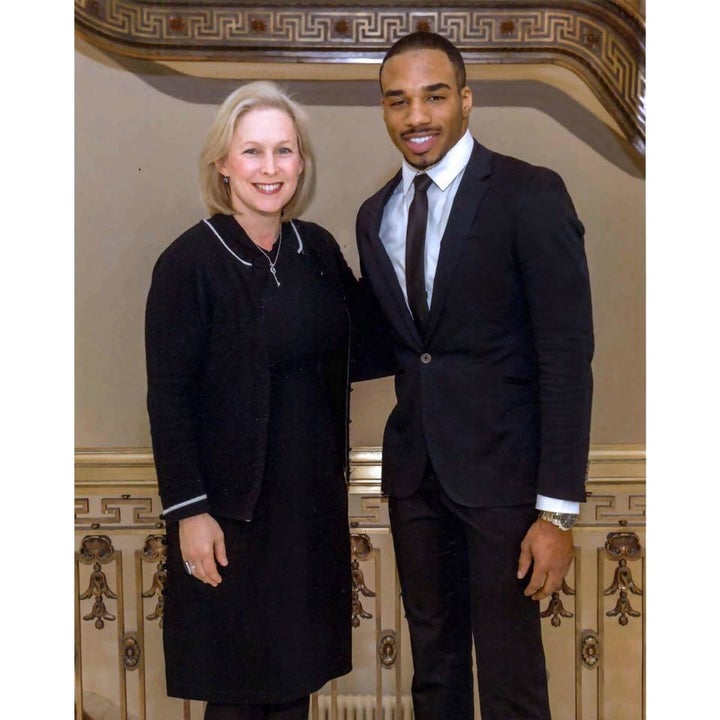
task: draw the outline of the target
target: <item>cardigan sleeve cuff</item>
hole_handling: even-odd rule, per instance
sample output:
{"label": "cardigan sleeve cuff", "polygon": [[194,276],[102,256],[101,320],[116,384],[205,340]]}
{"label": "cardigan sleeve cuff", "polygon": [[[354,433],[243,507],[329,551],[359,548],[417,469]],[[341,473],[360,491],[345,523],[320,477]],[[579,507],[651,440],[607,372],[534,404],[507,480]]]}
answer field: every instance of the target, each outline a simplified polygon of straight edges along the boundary
{"label": "cardigan sleeve cuff", "polygon": [[171,521],[177,521],[181,519],[206,512],[209,512],[209,504],[207,500],[207,494],[203,494],[193,498],[177,503],[164,509],[160,518]]}

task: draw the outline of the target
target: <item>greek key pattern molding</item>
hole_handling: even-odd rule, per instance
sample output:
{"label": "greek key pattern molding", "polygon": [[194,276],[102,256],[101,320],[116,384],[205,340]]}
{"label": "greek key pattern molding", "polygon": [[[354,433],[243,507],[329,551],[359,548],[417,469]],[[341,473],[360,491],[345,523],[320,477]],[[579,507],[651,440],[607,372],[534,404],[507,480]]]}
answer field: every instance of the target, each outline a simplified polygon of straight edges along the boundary
{"label": "greek key pattern molding", "polygon": [[421,2],[385,7],[369,4],[349,7],[329,2],[284,3],[282,7],[242,3],[192,2],[164,2],[148,0],[75,0],[75,22],[77,31],[94,45],[123,54],[155,60],[196,59],[234,61],[379,62],[390,44],[406,33],[418,30],[431,30],[445,35],[461,49],[468,63],[558,63],[577,73],[589,86],[618,123],[630,142],[643,153],[645,142],[645,23],[640,14],[621,0],[571,0],[567,2],[476,1],[472,2],[435,3],[435,9]]}
{"label": "greek key pattern molding", "polygon": [[104,527],[110,527],[116,529],[132,528],[137,529],[164,529],[164,522],[158,517],[161,510],[157,498],[147,497],[133,497],[129,494],[122,494],[118,497],[79,496],[75,498],[75,521],[77,529],[97,530]]}
{"label": "greek key pattern molding", "polygon": [[[122,449],[77,449],[76,454],[75,507],[75,529],[81,532],[162,531],[165,525],[160,516],[161,510],[151,453],[148,448]],[[592,446],[590,454],[587,502],[582,505],[579,527],[614,527],[618,529],[644,527],[646,520],[645,474],[645,450],[639,446]],[[388,529],[387,504],[380,491],[382,454],[378,447],[354,448],[350,456],[351,468],[349,524],[353,530],[360,528]]]}

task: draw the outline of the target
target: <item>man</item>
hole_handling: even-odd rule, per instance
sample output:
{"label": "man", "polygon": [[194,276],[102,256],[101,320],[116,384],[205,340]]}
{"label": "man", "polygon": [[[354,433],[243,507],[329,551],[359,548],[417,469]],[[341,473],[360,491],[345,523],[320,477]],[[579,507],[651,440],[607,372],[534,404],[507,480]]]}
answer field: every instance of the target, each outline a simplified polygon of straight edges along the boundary
{"label": "man", "polygon": [[473,99],[460,53],[449,41],[434,33],[414,33],[399,40],[387,53],[380,70],[383,115],[388,133],[403,157],[402,170],[361,206],[356,224],[361,270],[388,324],[399,369],[395,379],[397,403],[387,422],[383,444],[383,489],[389,496],[390,517],[414,661],[413,700],[416,720],[471,720],[473,716],[471,653],[474,638],[482,720],[544,719],[550,718],[538,602],[559,588],[573,558],[573,525],[582,503],[589,444],[593,340],[589,283],[581,224],[558,174],[493,152],[474,141],[467,128]]}

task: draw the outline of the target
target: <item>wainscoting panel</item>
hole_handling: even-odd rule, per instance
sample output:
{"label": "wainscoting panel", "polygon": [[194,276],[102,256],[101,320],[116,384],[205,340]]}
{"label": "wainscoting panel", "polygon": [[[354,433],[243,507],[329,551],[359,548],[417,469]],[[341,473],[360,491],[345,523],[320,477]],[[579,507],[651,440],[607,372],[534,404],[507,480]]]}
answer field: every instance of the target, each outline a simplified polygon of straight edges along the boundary
{"label": "wainscoting panel", "polygon": [[[165,570],[165,537],[151,453],[146,449],[79,450],[76,454],[75,648],[77,717],[86,720],[202,720],[203,703],[166,698],[161,635]],[[602,446],[591,449],[587,498],[575,534],[575,559],[562,590],[540,604],[554,720],[640,720],[644,719],[645,577],[645,449],[634,446]],[[349,522],[352,541],[351,564],[353,576],[353,672],[326,685],[311,699],[311,720],[413,720],[410,690],[412,671],[409,642],[395,566],[386,499],[380,494],[381,454],[378,448],[358,448],[352,452]]]}

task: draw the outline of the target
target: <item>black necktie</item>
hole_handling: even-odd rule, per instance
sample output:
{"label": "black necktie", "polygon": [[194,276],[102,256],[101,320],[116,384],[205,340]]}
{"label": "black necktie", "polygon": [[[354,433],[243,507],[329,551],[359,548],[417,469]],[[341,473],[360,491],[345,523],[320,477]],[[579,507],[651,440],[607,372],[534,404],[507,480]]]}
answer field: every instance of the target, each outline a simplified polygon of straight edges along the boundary
{"label": "black necktie", "polygon": [[425,285],[424,250],[428,210],[427,189],[432,183],[432,179],[425,173],[416,175],[414,182],[415,189],[413,198],[409,211],[406,241],[405,268],[408,302],[416,323],[422,334],[425,322],[429,313]]}

